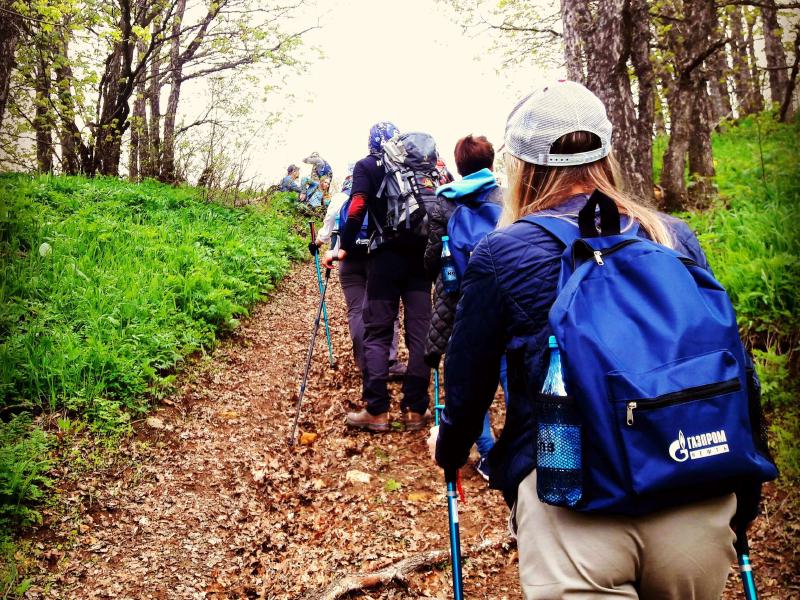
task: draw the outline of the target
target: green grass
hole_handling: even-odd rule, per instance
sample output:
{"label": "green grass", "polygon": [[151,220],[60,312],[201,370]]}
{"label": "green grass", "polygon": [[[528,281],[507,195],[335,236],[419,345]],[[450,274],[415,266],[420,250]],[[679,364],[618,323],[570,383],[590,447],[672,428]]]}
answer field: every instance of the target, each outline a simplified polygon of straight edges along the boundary
{"label": "green grass", "polygon": [[800,418],[798,370],[798,347],[800,343],[800,226],[796,223],[800,212],[800,120],[786,125],[777,123],[770,112],[748,117],[716,134],[712,139],[720,200],[711,210],[686,215],[699,237],[716,276],[726,288],[733,301],[744,337],[753,350],[763,387],[763,401],[772,420],[771,431],[776,457],[784,478],[800,480]]}
{"label": "green grass", "polygon": [[289,269],[291,261],[303,256],[303,241],[294,233],[295,221],[291,200],[285,195],[275,198],[269,206],[234,209],[204,201],[195,189],[170,187],[154,182],[137,184],[106,178],[0,175],[0,270],[0,531],[37,521],[33,507],[48,484],[48,436],[33,427],[29,416],[56,412],[85,422],[97,433],[116,436],[129,430],[131,421],[148,411],[153,401],[169,391],[181,362],[190,354],[213,346],[219,335],[234,328],[250,306],[262,298]]}

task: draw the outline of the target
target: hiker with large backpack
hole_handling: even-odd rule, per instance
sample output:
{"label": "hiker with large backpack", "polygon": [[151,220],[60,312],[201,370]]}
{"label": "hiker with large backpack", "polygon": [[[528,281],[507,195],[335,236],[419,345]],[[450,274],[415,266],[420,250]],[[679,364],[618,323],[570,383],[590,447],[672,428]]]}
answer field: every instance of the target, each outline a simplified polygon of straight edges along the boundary
{"label": "hiker with large backpack", "polygon": [[[438,369],[441,358],[445,353],[452,330],[456,307],[460,296],[460,292],[447,293],[441,271],[442,238],[448,236],[450,249],[454,260],[458,281],[462,280],[470,254],[479,241],[495,229],[501,213],[503,193],[492,172],[495,154],[493,146],[484,136],[476,137],[469,135],[457,141],[454,152],[457,170],[463,179],[440,186],[437,190],[438,203],[434,206],[429,216],[428,242],[425,253],[425,265],[429,278],[435,282],[434,293],[434,307],[425,347],[425,361],[431,368]],[[495,442],[487,412],[481,434],[475,442],[480,456],[475,468],[482,477],[489,480],[488,454]],[[505,392],[505,377],[501,376]]]}
{"label": "hiker with large backpack", "polygon": [[311,179],[318,182],[325,178],[332,179],[333,173],[331,166],[325,159],[320,156],[318,152],[313,152],[311,155],[303,159],[303,162],[312,166]]}
{"label": "hiker with large backpack", "polygon": [[338,259],[346,265],[348,258],[357,248],[357,241],[365,218],[369,218],[368,231],[369,245],[366,301],[363,312],[366,368],[363,386],[363,397],[367,405],[365,410],[347,413],[346,421],[349,426],[374,431],[388,431],[390,400],[387,384],[389,373],[389,352],[401,298],[404,306],[404,330],[409,359],[403,382],[401,417],[407,431],[425,428],[428,418],[430,369],[424,361],[424,343],[430,321],[431,301],[430,293],[431,285],[425,274],[423,260],[427,236],[427,205],[435,200],[437,154],[435,144],[429,135],[413,133],[400,135],[393,123],[381,122],[370,128],[369,154],[355,164],[352,193],[347,220],[342,226]]}
{"label": "hiker with large backpack", "polygon": [[[740,339],[732,305],[722,286],[714,279],[696,238],[684,222],[654,211],[621,191],[610,150],[612,128],[601,100],[575,82],[557,82],[522,99],[508,117],[505,137],[509,190],[499,228],[475,247],[462,283],[462,293],[445,362],[447,399],[435,448],[436,461],[452,476],[465,462],[495,392],[501,355],[508,359],[509,400],[504,430],[490,455],[493,485],[501,489],[512,511],[511,521],[517,536],[521,585],[526,599],[576,598],[719,599],[736,552],[757,509],[761,483],[777,476],[762,437],[757,379]],[[560,481],[570,493],[551,495],[552,485]]]}

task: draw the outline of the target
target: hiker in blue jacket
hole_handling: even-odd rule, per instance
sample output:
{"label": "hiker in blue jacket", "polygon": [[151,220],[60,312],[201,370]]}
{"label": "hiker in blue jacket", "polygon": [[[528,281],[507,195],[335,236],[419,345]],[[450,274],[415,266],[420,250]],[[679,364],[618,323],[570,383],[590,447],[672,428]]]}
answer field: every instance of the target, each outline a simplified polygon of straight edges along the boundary
{"label": "hiker in blue jacket", "polygon": [[[429,214],[429,233],[425,256],[425,267],[428,275],[435,283],[433,312],[425,348],[425,362],[433,368],[438,368],[441,358],[445,354],[452,329],[456,307],[460,294],[449,294],[445,291],[441,276],[442,237],[448,234],[448,221],[458,205],[470,206],[487,201],[501,206],[503,194],[492,172],[495,154],[492,144],[483,136],[469,135],[457,141],[454,151],[457,171],[463,178],[458,181],[451,180],[437,189],[438,202]],[[484,420],[483,430],[476,443],[480,459],[475,465],[477,472],[485,479],[489,479],[488,455],[495,442],[488,411]],[[501,378],[505,392],[505,374]]]}
{"label": "hiker in blue jacket", "polygon": [[280,191],[285,192],[302,192],[302,188],[297,182],[300,172],[300,168],[293,164],[287,168],[287,174],[281,181],[279,188]]}
{"label": "hiker in blue jacket", "polygon": [[542,503],[536,493],[534,397],[541,388],[547,367],[545,361],[549,334],[548,313],[554,301],[564,245],[539,226],[517,220],[532,213],[554,215],[572,223],[595,188],[613,200],[621,213],[639,224],[639,235],[678,250],[705,268],[709,266],[694,234],[684,222],[657,212],[635,201],[619,189],[614,160],[609,154],[612,128],[600,99],[575,82],[558,82],[519,101],[507,120],[505,139],[509,191],[499,228],[477,245],[467,268],[445,362],[446,402],[435,446],[435,461],[450,474],[466,463],[470,448],[482,431],[484,417],[495,395],[502,355],[507,357],[509,397],[505,428],[490,454],[491,486],[501,490],[512,511],[511,522],[518,540],[520,579],[525,599],[582,598],[719,599],[735,554],[730,523],[736,509],[736,496],[729,494],[637,517],[579,512]]}

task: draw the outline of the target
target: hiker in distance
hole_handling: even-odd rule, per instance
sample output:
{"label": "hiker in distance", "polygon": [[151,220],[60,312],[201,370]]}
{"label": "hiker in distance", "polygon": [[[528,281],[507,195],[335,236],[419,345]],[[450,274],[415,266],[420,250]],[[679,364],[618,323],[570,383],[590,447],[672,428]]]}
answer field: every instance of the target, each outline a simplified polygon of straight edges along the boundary
{"label": "hiker in distance", "polygon": [[[347,220],[341,225],[339,259],[345,269],[351,254],[358,252],[358,241],[363,222],[369,212],[368,239],[372,240],[368,258],[366,298],[363,310],[365,369],[362,398],[366,401],[366,409],[346,414],[346,421],[349,426],[374,431],[388,431],[390,398],[387,386],[389,374],[389,354],[401,298],[404,306],[404,326],[409,359],[403,382],[402,413],[401,418],[407,430],[419,430],[426,426],[428,418],[430,368],[424,363],[424,343],[431,317],[431,285],[424,272],[423,257],[427,239],[414,232],[390,230],[388,223],[389,193],[380,194],[387,174],[383,162],[383,146],[399,132],[391,122],[379,122],[370,129],[368,144],[369,154],[356,163],[353,174],[352,192]],[[331,267],[331,257],[326,257],[326,266]],[[436,184],[430,181],[431,192]]]}
{"label": "hiker in distance", "polygon": [[313,152],[311,155],[303,159],[304,163],[312,165],[311,179],[318,182],[326,178],[331,179],[333,175],[332,169],[329,163],[320,156],[318,152]]}
{"label": "hiker in distance", "polygon": [[[507,119],[505,136],[508,195],[498,229],[479,242],[469,261],[445,361],[446,401],[435,445],[435,460],[450,477],[465,463],[497,389],[501,356],[507,356],[509,393],[505,428],[490,454],[491,486],[501,489],[512,511],[510,521],[517,538],[521,587],[526,599],[619,598],[665,600],[719,599],[735,556],[731,524],[737,511],[737,490],[756,498],[760,483],[776,475],[750,425],[751,375],[729,299],[712,275],[696,237],[685,223],[642,205],[622,192],[610,149],[612,128],[602,102],[581,84],[566,81],[552,84],[520,100]],[[743,531],[758,505],[741,494],[735,524]],[[546,379],[563,383],[540,395]],[[559,275],[568,277],[568,290],[561,292]]]}
{"label": "hiker in distance", "polygon": [[280,192],[302,192],[302,188],[298,182],[300,172],[300,168],[293,164],[288,167],[286,176],[281,181],[279,188]]}
{"label": "hiker in distance", "polygon": [[[456,307],[460,296],[458,291],[448,292],[442,279],[441,270],[442,238],[448,235],[450,248],[453,253],[459,252],[455,245],[463,242],[458,248],[463,251],[462,261],[456,261],[456,266],[465,265],[478,235],[482,237],[495,228],[500,214],[503,194],[492,172],[495,154],[492,144],[483,136],[476,137],[469,135],[457,141],[454,151],[457,172],[463,179],[440,186],[436,193],[439,201],[430,213],[428,241],[425,253],[425,265],[429,278],[435,282],[433,315],[426,341],[425,356],[426,363],[433,369],[438,369],[441,357],[445,354],[452,330]],[[485,480],[489,479],[488,454],[495,442],[487,412],[484,422],[483,430],[476,443],[480,458],[474,467]],[[507,397],[505,381],[505,359],[500,373],[504,391]],[[448,223],[458,207],[462,207],[457,214],[455,228]],[[453,239],[463,232],[466,239],[460,240]],[[459,272],[459,281],[463,280],[463,272]],[[464,227],[458,227],[463,222]]]}

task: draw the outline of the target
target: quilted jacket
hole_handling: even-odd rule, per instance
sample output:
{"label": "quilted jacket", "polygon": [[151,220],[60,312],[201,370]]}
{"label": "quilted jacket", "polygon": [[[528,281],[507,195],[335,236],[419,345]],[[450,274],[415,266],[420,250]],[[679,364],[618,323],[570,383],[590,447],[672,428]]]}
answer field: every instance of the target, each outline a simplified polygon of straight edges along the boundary
{"label": "quilted jacket", "polygon": [[[505,425],[501,435],[490,454],[491,486],[501,490],[510,507],[515,501],[519,484],[535,467],[533,400],[546,375],[545,352],[549,335],[548,312],[555,299],[563,244],[538,226],[525,222],[518,222],[494,232],[481,241],[472,254],[462,285],[462,292],[445,361],[446,405],[442,417],[436,452],[437,464],[451,472],[465,464],[470,448],[481,432],[485,415],[495,394],[499,373],[500,358],[505,353],[507,359],[509,396]],[[708,264],[695,236],[684,222],[663,214],[664,220],[673,235],[675,248],[707,269]],[[587,196],[575,196],[548,214],[576,215],[585,203]]]}
{"label": "quilted jacket", "polygon": [[[441,357],[445,353],[451,333],[459,294],[446,294],[441,278],[441,263],[442,237],[447,234],[448,221],[458,204],[468,203],[472,197],[481,194],[477,193],[455,198],[437,197],[438,202],[429,214],[429,236],[424,258],[426,272],[429,278],[435,281],[433,313],[425,347],[425,361],[433,368],[437,367]],[[486,199],[499,205],[502,201],[503,190],[496,186]]]}

